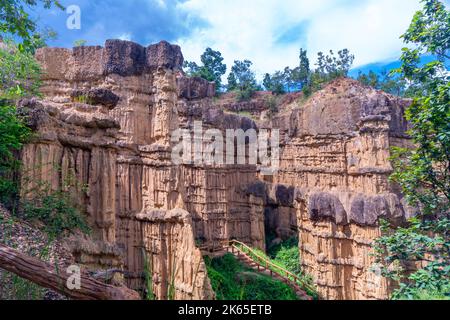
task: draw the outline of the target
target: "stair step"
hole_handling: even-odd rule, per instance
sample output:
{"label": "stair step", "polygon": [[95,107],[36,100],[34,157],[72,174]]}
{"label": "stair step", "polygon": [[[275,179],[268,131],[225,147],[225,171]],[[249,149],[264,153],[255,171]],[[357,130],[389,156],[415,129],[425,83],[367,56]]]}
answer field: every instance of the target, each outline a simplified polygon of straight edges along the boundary
{"label": "stair step", "polygon": [[297,296],[302,300],[312,300],[312,297],[306,294],[306,292],[296,282],[282,276],[273,271],[262,266],[258,267],[258,263],[254,262],[253,259],[246,254],[245,253],[241,253],[235,249],[234,251],[229,247],[224,250],[234,255],[239,261],[245,264],[254,270],[260,273],[271,276],[271,277],[289,285],[293,288]]}

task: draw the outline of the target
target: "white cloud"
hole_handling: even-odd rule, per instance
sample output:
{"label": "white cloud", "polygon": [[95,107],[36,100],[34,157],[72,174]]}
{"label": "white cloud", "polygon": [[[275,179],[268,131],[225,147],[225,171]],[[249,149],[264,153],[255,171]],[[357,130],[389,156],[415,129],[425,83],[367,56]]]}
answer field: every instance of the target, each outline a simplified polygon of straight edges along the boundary
{"label": "white cloud", "polygon": [[124,40],[131,41],[132,39],[132,34],[128,32],[123,32],[125,33],[122,33],[116,36],[115,38],[122,40]]}
{"label": "white cloud", "polygon": [[[256,0],[189,0],[178,5],[178,9],[205,20],[207,25],[196,28],[188,37],[178,39],[186,59],[198,61],[199,57],[207,46],[222,52],[229,68],[235,59],[241,60],[247,58],[251,60],[259,77],[265,72],[271,72],[283,68],[287,65],[294,66],[298,63],[298,52],[300,47],[307,48],[310,56],[315,61],[316,52],[346,48],[356,55],[355,66],[398,58],[402,44],[399,37],[407,28],[415,11],[421,6],[419,0],[287,0],[283,1],[271,0],[260,1]],[[281,43],[277,42],[281,35],[301,23],[305,23],[305,34],[293,41]]]}
{"label": "white cloud", "polygon": [[153,0],[160,8],[167,9],[167,5],[165,1],[166,0]]}

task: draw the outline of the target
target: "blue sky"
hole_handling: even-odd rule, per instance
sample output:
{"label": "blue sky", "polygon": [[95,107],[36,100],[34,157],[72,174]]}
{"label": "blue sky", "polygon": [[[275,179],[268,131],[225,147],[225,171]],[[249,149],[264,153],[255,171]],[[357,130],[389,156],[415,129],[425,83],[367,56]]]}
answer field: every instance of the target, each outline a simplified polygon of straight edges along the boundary
{"label": "blue sky", "polygon": [[33,10],[32,15],[39,20],[39,25],[51,27],[58,32],[58,39],[50,42],[51,46],[71,47],[74,41],[81,39],[87,40],[88,45],[102,45],[106,39],[117,38],[130,40],[146,45],[164,40],[181,45],[185,59],[197,61],[206,47],[221,51],[229,68],[235,59],[249,59],[254,62],[254,69],[260,78],[263,73],[283,69],[286,65],[295,66],[298,62],[298,51],[300,47],[306,48],[311,59],[315,60],[316,52],[347,48],[356,55],[355,68],[371,65],[375,68],[381,68],[398,59],[403,44],[399,37],[407,28],[415,11],[420,8],[420,0],[221,0],[61,0],[63,6],[78,5],[81,10],[81,30],[70,30],[66,28],[67,13],[58,9],[45,10],[38,8]]}

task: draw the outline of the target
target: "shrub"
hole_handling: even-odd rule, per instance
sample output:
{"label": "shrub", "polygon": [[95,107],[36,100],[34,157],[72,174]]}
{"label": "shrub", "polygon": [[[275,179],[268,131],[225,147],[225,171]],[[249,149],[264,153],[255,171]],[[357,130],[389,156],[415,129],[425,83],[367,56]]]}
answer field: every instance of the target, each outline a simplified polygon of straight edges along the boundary
{"label": "shrub", "polygon": [[83,214],[77,209],[71,197],[70,192],[66,191],[72,188],[82,189],[86,187],[80,186],[76,180],[69,175],[64,184],[61,190],[52,190],[48,182],[37,181],[32,184],[34,187],[29,190],[23,190],[24,197],[20,202],[20,213],[23,219],[41,224],[44,232],[48,235],[51,240],[74,232],[78,230],[86,234],[90,233],[90,229]]}
{"label": "shrub", "polygon": [[278,112],[278,98],[275,96],[271,95],[266,98],[266,101],[265,101],[269,109],[270,113],[274,114]]}
{"label": "shrub", "polygon": [[237,90],[236,93],[236,97],[238,102],[241,102],[250,100],[253,96],[256,91],[257,91],[256,88],[252,87],[246,87],[248,88],[244,88],[241,90]]}
{"label": "shrub", "polygon": [[15,178],[15,174],[18,169],[20,164],[16,157],[23,144],[27,141],[31,134],[30,130],[25,124],[24,119],[17,114],[15,107],[8,105],[1,105],[0,101],[0,201],[8,207],[13,207],[18,191],[18,184]]}

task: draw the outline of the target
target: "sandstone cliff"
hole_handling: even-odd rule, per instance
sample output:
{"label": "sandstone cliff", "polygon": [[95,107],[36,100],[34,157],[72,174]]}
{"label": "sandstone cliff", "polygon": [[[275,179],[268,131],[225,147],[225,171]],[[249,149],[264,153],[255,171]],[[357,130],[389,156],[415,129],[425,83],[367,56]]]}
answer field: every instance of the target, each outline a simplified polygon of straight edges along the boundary
{"label": "sandstone cliff", "polygon": [[330,299],[387,299],[391,288],[386,280],[370,270],[375,260],[370,256],[372,240],[380,236],[378,224],[380,217],[400,224],[408,215],[401,197],[388,178],[392,171],[390,161],[390,147],[409,143],[405,132],[408,127],[402,113],[409,102],[360,85],[357,81],[342,79],[332,83],[309,100],[306,104],[290,113],[289,118],[280,119],[289,123],[281,158],[281,169],[273,182],[294,187],[293,203],[296,213],[302,264],[306,271],[314,277],[320,294]]}
{"label": "sandstone cliff", "polygon": [[[72,49],[43,48],[36,55],[44,70],[44,98],[22,101],[21,106],[30,111],[30,124],[37,133],[35,141],[26,146],[22,153],[24,172],[38,180],[49,181],[54,189],[63,187],[66,178],[72,176],[89,188],[73,187],[67,190],[86,215],[94,230],[92,238],[73,243],[73,251],[79,262],[91,268],[122,267],[126,272],[126,282],[130,288],[146,291],[145,270],[150,267],[154,293],[158,299],[210,299],[214,297],[200,250],[214,250],[230,239],[237,239],[255,247],[264,249],[266,232],[273,231],[280,239],[299,234],[302,265],[314,278],[322,297],[330,299],[381,299],[387,297],[390,287],[386,281],[369,271],[373,261],[369,254],[372,241],[380,234],[377,224],[380,217],[401,221],[407,216],[400,196],[387,179],[391,171],[389,147],[406,143],[403,110],[407,102],[360,85],[352,80],[340,79],[312,97],[305,105],[298,105],[296,97],[287,101],[288,106],[270,120],[257,121],[225,111],[243,111],[246,106],[218,105],[213,102],[214,84],[198,78],[186,78],[181,70],[183,59],[180,48],[163,42],[145,48],[133,42],[110,40],[102,47],[81,47]],[[254,129],[269,127],[282,129],[281,169],[271,178],[263,177],[256,165],[209,166],[175,165],[170,158],[173,145],[170,138],[174,129],[192,127],[198,119],[206,127],[224,131],[231,128]],[[264,109],[264,103],[256,102],[248,106],[254,114]]]}

